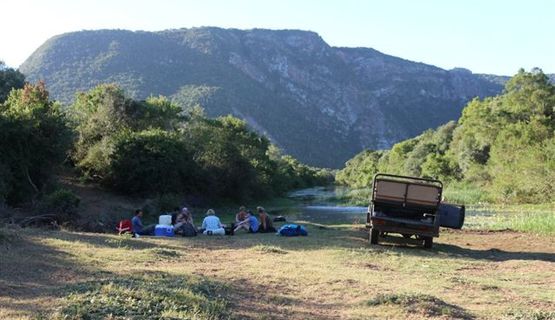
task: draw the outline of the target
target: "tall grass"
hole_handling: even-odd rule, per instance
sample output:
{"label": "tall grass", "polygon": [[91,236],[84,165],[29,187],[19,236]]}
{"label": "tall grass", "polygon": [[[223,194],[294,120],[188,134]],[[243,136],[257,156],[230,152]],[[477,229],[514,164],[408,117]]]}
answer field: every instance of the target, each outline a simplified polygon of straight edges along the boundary
{"label": "tall grass", "polygon": [[472,206],[468,207],[466,212],[465,227],[472,229],[499,230],[506,229],[544,235],[551,235],[555,234],[555,205],[543,204],[541,205],[513,205],[509,206],[489,205]]}
{"label": "tall grass", "polygon": [[482,203],[489,202],[488,194],[481,188],[477,186],[466,183],[461,183],[453,182],[448,184],[447,184],[443,191],[443,196],[445,202],[463,205],[469,205]]}
{"label": "tall grass", "polygon": [[510,229],[518,231],[547,235],[551,235],[555,234],[555,208],[541,210],[528,208],[517,207],[514,209],[510,209],[505,213],[500,213],[496,215],[496,220],[493,225],[494,228],[499,229]]}

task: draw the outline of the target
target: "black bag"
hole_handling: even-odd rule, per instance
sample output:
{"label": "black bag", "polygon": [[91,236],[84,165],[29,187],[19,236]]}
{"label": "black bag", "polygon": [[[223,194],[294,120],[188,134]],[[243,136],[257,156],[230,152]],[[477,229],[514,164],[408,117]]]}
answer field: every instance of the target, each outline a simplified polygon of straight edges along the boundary
{"label": "black bag", "polygon": [[234,230],[235,224],[231,224],[231,226],[229,227],[224,227],[225,233],[225,235],[229,235],[233,236],[234,234]]}
{"label": "black bag", "polygon": [[182,235],[184,237],[190,237],[197,236],[197,231],[194,226],[190,223],[183,223],[175,232]]}

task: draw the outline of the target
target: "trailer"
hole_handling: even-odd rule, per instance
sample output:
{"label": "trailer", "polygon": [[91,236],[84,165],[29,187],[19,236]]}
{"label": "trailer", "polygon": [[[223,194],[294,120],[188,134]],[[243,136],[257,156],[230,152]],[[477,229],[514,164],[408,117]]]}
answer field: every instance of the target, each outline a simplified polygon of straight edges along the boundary
{"label": "trailer", "polygon": [[[373,178],[371,201],[367,215],[367,221],[366,225],[369,230],[369,239],[371,244],[378,244],[380,237],[392,233],[397,233],[408,239],[414,237],[418,240],[422,241],[425,248],[431,248],[433,244],[433,238],[439,236],[440,220],[440,208],[442,197],[443,185],[440,180],[379,173]],[[464,221],[464,205],[462,211]]]}

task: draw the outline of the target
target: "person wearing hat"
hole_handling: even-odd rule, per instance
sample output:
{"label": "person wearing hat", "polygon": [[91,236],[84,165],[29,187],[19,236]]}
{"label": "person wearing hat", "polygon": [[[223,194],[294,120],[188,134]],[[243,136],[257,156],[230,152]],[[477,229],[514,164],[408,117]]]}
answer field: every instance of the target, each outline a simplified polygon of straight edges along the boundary
{"label": "person wearing hat", "polygon": [[224,226],[221,222],[219,218],[215,215],[215,211],[213,209],[209,209],[206,213],[206,217],[204,219],[202,223],[202,229],[204,229],[203,234],[208,235],[225,235],[225,231]]}

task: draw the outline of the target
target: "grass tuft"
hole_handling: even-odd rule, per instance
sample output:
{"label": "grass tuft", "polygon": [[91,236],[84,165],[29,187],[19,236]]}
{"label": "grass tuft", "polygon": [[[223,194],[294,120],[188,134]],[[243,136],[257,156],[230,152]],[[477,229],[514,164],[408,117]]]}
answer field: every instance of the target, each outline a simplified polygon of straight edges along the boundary
{"label": "grass tuft", "polygon": [[120,278],[113,278],[76,284],[67,288],[68,294],[64,299],[65,304],[53,319],[226,319],[228,306],[223,296],[226,288],[219,284],[198,278],[173,276],[163,273],[154,273],[143,276]]}
{"label": "grass tuft", "polygon": [[150,249],[146,249],[145,251],[154,256],[164,258],[176,258],[181,256],[181,255],[178,251],[169,249],[161,248],[152,248]]}
{"label": "grass tuft", "polygon": [[555,320],[555,311],[547,311],[536,310],[532,311],[512,311],[505,315],[502,319],[507,320]]}
{"label": "grass tuft", "polygon": [[457,306],[449,304],[440,299],[430,295],[422,294],[381,294],[366,302],[368,303],[366,304],[373,307],[383,305],[394,305],[402,307],[407,313],[418,313],[427,316],[446,316],[452,319],[473,319],[474,317],[461,308]]}
{"label": "grass tuft", "polygon": [[256,245],[251,249],[262,253],[269,254],[287,254],[288,252],[279,247],[270,245]]}

